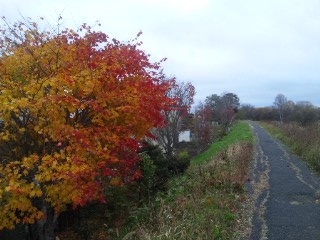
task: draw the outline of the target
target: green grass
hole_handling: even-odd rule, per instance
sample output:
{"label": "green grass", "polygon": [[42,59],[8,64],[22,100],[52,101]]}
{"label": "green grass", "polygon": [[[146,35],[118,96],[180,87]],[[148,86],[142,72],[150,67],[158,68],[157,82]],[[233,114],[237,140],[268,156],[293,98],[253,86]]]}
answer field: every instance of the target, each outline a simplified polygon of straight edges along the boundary
{"label": "green grass", "polygon": [[217,153],[228,148],[229,146],[238,142],[246,140],[249,141],[253,141],[253,138],[250,127],[247,123],[243,122],[237,122],[233,127],[230,133],[224,137],[223,136],[222,140],[212,144],[211,147],[194,158],[191,163],[194,164],[200,164],[211,160],[215,157]]}
{"label": "green grass", "polygon": [[[239,207],[245,194],[244,189],[244,185],[247,180],[247,175],[252,155],[253,138],[250,126],[244,122],[237,122],[233,127],[231,132],[220,141],[213,144],[208,151],[204,152],[194,159],[192,164],[185,174],[174,178],[169,181],[169,185],[167,191],[159,194],[154,201],[148,205],[138,209],[135,212],[131,217],[131,221],[133,228],[125,230],[119,239],[123,239],[128,232],[135,231],[135,239],[166,240],[175,239],[179,240],[204,239],[237,239],[239,234],[235,229],[238,222],[244,222],[239,218],[238,211]],[[138,229],[134,230],[134,226],[138,226]]]}

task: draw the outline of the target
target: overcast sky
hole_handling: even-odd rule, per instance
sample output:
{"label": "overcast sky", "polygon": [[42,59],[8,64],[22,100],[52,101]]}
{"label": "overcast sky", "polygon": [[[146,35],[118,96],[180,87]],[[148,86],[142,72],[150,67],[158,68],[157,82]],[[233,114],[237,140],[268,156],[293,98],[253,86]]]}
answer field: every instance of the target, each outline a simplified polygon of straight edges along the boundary
{"label": "overcast sky", "polygon": [[176,76],[179,81],[190,81],[196,88],[195,102],[203,101],[205,97],[215,93],[232,92],[239,96],[241,103],[247,103],[258,106],[271,106],[277,93],[282,93],[289,99],[294,101],[307,100],[320,107],[320,0],[314,0],[84,0],[0,0],[0,15],[5,16],[12,21],[20,19],[20,13],[24,16],[34,18],[43,16],[54,24],[58,15],[62,13],[65,25],[74,28],[85,22],[93,25],[97,19],[102,24],[101,30],[110,36],[122,40],[128,40],[134,38],[139,31],[143,32],[141,39],[144,43],[142,47],[146,52],[151,54],[153,61],[157,61],[165,57],[169,58],[163,65],[166,74]]}

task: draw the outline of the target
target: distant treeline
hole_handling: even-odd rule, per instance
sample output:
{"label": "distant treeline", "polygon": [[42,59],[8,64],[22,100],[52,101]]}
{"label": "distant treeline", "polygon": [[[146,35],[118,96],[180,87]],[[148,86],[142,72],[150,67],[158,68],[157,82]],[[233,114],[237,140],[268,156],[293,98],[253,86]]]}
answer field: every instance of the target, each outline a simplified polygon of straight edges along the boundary
{"label": "distant treeline", "polygon": [[241,119],[261,121],[261,120],[270,121],[280,121],[281,123],[292,122],[296,122],[303,126],[305,126],[316,122],[320,120],[320,108],[314,105],[308,101],[302,101],[294,102],[288,99],[282,94],[278,94],[275,99],[273,105],[268,107],[261,107],[257,108],[249,104],[245,104],[241,105],[237,116]]}

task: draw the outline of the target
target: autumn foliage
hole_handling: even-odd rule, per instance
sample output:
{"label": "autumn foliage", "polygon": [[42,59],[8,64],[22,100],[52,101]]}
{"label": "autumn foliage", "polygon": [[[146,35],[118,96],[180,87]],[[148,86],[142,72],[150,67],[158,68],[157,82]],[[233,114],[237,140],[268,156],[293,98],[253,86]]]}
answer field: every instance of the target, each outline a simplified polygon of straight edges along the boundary
{"label": "autumn foliage", "polygon": [[173,103],[166,95],[174,83],[160,81],[161,77],[159,71],[160,63],[151,63],[147,54],[139,48],[141,44],[137,39],[125,43],[109,38],[105,33],[93,31],[91,27],[85,24],[77,31],[70,29],[41,31],[39,25],[28,19],[14,24],[5,23],[0,30],[0,117],[2,124],[0,135],[0,230],[4,228],[12,228],[19,223],[33,223],[39,219],[47,218],[45,214],[48,207],[54,208],[55,212],[61,212],[68,206],[82,206],[94,200],[104,201],[105,194],[105,186],[112,185],[120,186],[140,177],[138,150],[140,141],[150,134],[150,129],[161,126],[164,121],[161,112]]}

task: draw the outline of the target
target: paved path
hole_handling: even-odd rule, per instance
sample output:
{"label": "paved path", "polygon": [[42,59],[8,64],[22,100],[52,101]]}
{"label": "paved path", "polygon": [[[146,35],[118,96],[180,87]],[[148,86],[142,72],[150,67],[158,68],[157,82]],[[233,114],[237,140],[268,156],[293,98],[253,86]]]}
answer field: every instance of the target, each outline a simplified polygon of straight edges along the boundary
{"label": "paved path", "polygon": [[305,164],[294,155],[282,144],[273,138],[262,128],[256,123],[251,122],[257,137],[257,147],[255,163],[250,190],[254,198],[255,204],[253,216],[253,227],[250,239],[255,240],[265,239],[276,240],[320,240],[320,178],[315,175]]}

